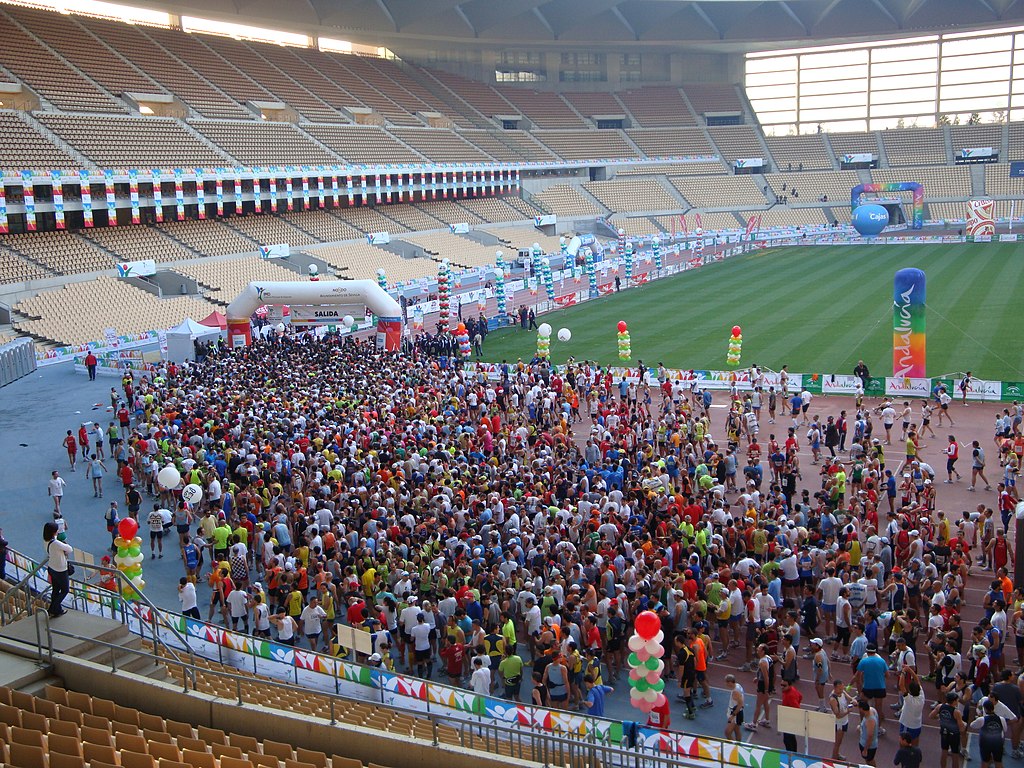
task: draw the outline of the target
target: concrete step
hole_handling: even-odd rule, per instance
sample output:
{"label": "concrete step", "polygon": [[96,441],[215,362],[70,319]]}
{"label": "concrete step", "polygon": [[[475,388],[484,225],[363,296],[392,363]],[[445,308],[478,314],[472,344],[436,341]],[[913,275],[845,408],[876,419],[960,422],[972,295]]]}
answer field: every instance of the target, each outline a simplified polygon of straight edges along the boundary
{"label": "concrete step", "polygon": [[29,694],[38,698],[45,698],[45,690],[47,686],[65,687],[63,679],[53,675],[49,675],[25,685],[19,686],[18,690]]}

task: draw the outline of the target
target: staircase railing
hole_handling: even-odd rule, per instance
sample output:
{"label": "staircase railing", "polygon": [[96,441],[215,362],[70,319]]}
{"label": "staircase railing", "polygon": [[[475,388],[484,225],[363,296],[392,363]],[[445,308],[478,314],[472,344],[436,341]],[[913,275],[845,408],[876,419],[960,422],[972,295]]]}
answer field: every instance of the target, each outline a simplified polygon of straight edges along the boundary
{"label": "staircase railing", "polygon": [[[41,570],[47,566],[49,558],[48,557],[41,562],[34,563],[23,578],[5,592],[0,602],[0,626],[16,621],[24,615],[32,613],[34,601],[39,598],[39,593],[33,594],[29,586]],[[15,606],[14,602],[18,594],[24,594],[24,607]],[[25,558],[28,562],[33,563],[29,559]]]}

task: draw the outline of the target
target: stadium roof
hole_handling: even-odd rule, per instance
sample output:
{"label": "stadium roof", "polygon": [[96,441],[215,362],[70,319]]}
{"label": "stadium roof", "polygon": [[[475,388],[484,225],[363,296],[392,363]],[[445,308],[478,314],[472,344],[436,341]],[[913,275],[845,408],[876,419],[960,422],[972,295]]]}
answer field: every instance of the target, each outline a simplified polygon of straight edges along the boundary
{"label": "stadium roof", "polygon": [[1024,0],[135,0],[134,4],[175,13],[330,36],[402,49],[402,42],[413,46],[460,45],[477,49],[488,44],[531,47],[667,47],[733,52],[801,45],[833,43],[995,27],[1024,22]]}

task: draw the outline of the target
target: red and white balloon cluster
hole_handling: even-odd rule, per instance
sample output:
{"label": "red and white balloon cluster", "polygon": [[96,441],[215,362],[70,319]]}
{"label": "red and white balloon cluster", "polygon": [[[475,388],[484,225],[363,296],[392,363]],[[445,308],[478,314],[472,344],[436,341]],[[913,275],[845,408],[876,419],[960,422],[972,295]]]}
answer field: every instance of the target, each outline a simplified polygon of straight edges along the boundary
{"label": "red and white balloon cluster", "polygon": [[661,644],[664,638],[659,617],[653,611],[644,611],[638,615],[634,623],[635,632],[628,641],[628,647],[631,652],[627,660],[629,668],[630,704],[642,712],[649,713],[657,707],[664,707],[666,700],[663,690],[666,685],[661,678],[664,668],[663,656],[664,648]]}

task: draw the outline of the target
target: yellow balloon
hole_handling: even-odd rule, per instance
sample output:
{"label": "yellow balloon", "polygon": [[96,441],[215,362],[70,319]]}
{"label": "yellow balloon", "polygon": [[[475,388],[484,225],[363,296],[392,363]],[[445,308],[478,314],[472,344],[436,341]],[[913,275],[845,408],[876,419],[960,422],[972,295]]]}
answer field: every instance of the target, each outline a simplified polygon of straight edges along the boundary
{"label": "yellow balloon", "polygon": [[114,541],[115,546],[119,548],[124,548],[130,545],[129,543],[121,537],[119,535]]}

